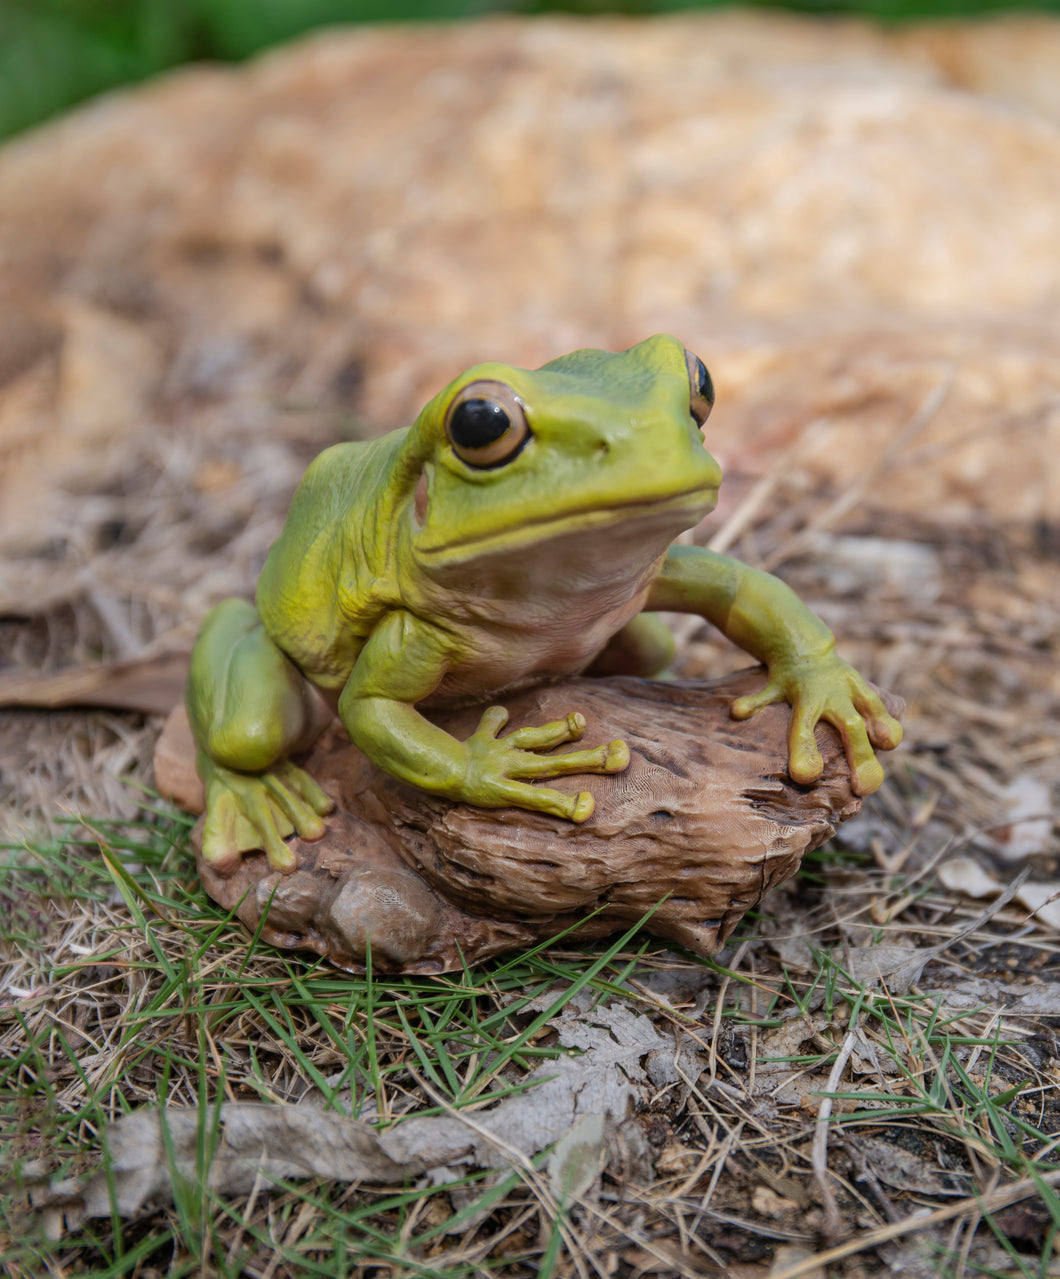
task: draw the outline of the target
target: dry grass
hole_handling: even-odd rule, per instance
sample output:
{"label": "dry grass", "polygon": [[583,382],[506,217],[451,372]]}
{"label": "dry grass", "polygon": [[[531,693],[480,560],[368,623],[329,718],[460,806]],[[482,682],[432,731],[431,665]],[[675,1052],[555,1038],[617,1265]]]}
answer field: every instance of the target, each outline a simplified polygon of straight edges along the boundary
{"label": "dry grass", "polygon": [[[557,946],[451,978],[373,982],[258,946],[204,897],[191,876],[186,820],[101,777],[105,771],[141,777],[155,724],[125,715],[7,713],[7,801],[18,822],[37,818],[55,796],[98,819],[12,840],[2,887],[5,960],[0,1063],[11,1195],[4,1202],[2,1255],[10,1275],[326,1275],[785,1276],[927,1275],[1054,1274],[1058,1199],[1060,966],[1055,930],[1014,898],[995,910],[941,884],[938,868],[961,853],[1006,881],[1026,866],[1035,881],[1060,887],[1056,826],[1018,804],[1060,786],[1060,683],[1056,680],[1060,590],[1054,529],[965,528],[863,515],[841,495],[802,491],[795,467],[731,549],[744,560],[773,563],[842,638],[844,652],[870,676],[907,698],[907,745],[890,761],[888,786],[794,881],[769,897],[716,964],[663,950],[644,937],[615,954]],[[556,1197],[541,1155],[443,1186],[426,1179],[381,1189],[323,1181],[261,1186],[235,1201],[194,1188],[140,1221],[95,1220],[59,1242],[46,1239],[43,1218],[25,1214],[20,1186],[43,1172],[70,1175],[99,1163],[101,1128],[131,1109],[160,1102],[205,1107],[218,1100],[317,1101],[383,1123],[516,1085],[539,1060],[562,1051],[550,1022],[529,1032],[524,1000],[585,982],[594,999],[646,1011],[684,1047],[678,1080],[648,1091],[638,1112],[609,1135],[599,1176],[570,1203]],[[209,580],[197,595],[246,588],[256,550],[225,575],[216,545],[194,542],[195,510],[168,513],[184,563],[169,594],[117,613],[74,582],[10,631],[25,665],[56,664],[87,652],[118,655],[123,622],[141,646],[181,636],[180,583]],[[127,523],[173,480],[167,460],[139,469],[101,511]],[[160,549],[145,532],[98,573],[112,593],[138,591]],[[680,674],[711,677],[743,661],[703,631],[686,637]],[[260,504],[259,543],[283,503]]]}

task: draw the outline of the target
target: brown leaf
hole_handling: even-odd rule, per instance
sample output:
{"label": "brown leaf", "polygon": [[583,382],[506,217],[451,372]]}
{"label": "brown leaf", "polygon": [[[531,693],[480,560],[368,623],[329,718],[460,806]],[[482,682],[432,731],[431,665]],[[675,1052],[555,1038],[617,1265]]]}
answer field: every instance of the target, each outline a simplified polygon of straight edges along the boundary
{"label": "brown leaf", "polygon": [[140,659],[71,667],[53,672],[11,672],[0,674],[0,705],[54,709],[75,706],[101,707],[150,713],[167,714],[182,702],[189,657],[186,651],[174,651]]}
{"label": "brown leaf", "polygon": [[864,1156],[878,1179],[893,1189],[929,1195],[962,1195],[967,1193],[967,1186],[960,1173],[942,1169],[933,1153],[930,1159],[904,1143],[899,1145],[901,1130],[895,1130],[895,1140],[865,1134],[849,1138]]}
{"label": "brown leaf", "polygon": [[54,1210],[49,1225],[54,1236],[64,1217],[68,1229],[87,1217],[109,1217],[113,1208],[121,1217],[136,1217],[152,1206],[173,1199],[175,1183],[199,1183],[205,1176],[208,1189],[228,1196],[249,1193],[260,1175],[267,1181],[312,1176],[373,1183],[398,1183],[421,1172],[424,1165],[414,1155],[398,1164],[382,1150],[377,1134],[368,1125],[310,1105],[269,1105],[254,1103],[228,1103],[220,1107],[217,1125],[217,1145],[205,1170],[199,1157],[202,1124],[210,1137],[212,1116],[201,1116],[197,1108],[146,1109],[133,1113],[107,1129],[104,1139],[109,1156],[104,1167],[83,1181],[54,1182],[46,1194],[35,1199],[38,1206]]}

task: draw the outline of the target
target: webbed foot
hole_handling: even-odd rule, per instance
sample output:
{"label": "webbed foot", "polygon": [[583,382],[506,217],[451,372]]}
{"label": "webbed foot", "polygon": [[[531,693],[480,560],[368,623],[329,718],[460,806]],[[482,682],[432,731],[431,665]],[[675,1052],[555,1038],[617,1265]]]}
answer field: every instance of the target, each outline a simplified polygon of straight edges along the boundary
{"label": "webbed foot", "polygon": [[823,765],[813,729],[822,720],[832,724],[841,736],[851,772],[853,792],[859,796],[871,795],[884,781],[884,771],[874,750],[892,750],[902,742],[902,725],[887,710],[879,693],[846,663],[831,653],[815,664],[795,664],[791,671],[780,660],[770,667],[767,685],[757,693],[733,701],[730,714],[739,721],[748,718],[766,706],[783,700],[793,707],[788,731],[789,775],[798,784],[811,785],[821,776]]}
{"label": "webbed foot", "polygon": [[323,817],[335,807],[331,799],[305,771],[285,760],[260,773],[250,774],[228,769],[200,754],[198,766],[206,791],[206,813],[201,850],[204,860],[222,874],[235,868],[243,853],[259,849],[265,852],[271,870],[289,874],[296,866],[294,854],[284,839],[294,833],[308,842],[322,837],[326,829]]}
{"label": "webbed foot", "polygon": [[544,787],[529,785],[530,781],[583,773],[606,774],[624,771],[630,761],[628,745],[618,739],[596,748],[557,755],[537,754],[582,737],[586,726],[584,717],[574,711],[561,720],[543,725],[519,729],[502,738],[497,736],[508,720],[508,711],[497,705],[486,710],[475,733],[465,743],[470,760],[465,785],[459,798],[482,807],[512,806],[550,814],[579,823],[586,821],[594,812],[595,802],[591,793],[583,791],[573,795]]}

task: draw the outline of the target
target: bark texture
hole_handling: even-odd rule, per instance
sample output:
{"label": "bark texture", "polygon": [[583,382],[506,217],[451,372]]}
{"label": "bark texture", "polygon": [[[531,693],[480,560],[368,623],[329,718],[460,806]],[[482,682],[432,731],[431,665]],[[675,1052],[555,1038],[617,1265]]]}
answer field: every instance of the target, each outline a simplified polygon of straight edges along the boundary
{"label": "bark texture", "polygon": [[[549,786],[593,792],[597,810],[584,826],[516,809],[487,810],[439,799],[402,784],[377,768],[335,728],[322,738],[305,765],[337,802],[326,836],[313,844],[294,839],[299,869],[286,877],[269,871],[263,854],[249,854],[231,876],[219,875],[197,858],[207,892],[253,930],[266,915],[261,935],[277,946],[309,948],[347,969],[363,969],[369,944],[374,970],[384,972],[444,972],[573,928],[580,938],[601,938],[647,916],[649,932],[706,956],[717,951],[746,911],[797,870],[804,854],[822,844],[860,807],[837,733],[825,724],[817,730],[825,771],[813,787],[792,783],[786,768],[787,706],[772,706],[742,724],[729,716],[732,700],[760,686],[763,674],[755,669],[706,683],[669,683],[627,678],[579,679],[527,691],[508,700],[509,731],[581,711],[587,719],[586,746],[621,736],[630,744],[631,764],[623,774],[553,779]],[[159,788],[193,809],[202,803],[181,712],[172,718],[155,760]],[[460,739],[474,731],[481,707],[432,717]],[[898,698],[886,698],[893,713],[902,708]]]}

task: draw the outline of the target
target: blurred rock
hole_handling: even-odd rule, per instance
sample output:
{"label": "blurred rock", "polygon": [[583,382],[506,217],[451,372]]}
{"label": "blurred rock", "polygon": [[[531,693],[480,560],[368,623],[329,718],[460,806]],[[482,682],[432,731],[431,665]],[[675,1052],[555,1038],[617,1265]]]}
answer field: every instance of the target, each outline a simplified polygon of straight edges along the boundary
{"label": "blurred rock", "polygon": [[[1060,441],[1055,309],[1060,301],[1060,23],[1044,18],[896,32],[775,15],[727,13],[646,20],[500,20],[462,26],[327,32],[239,69],[189,69],[135,91],[110,96],[0,152],[0,272],[21,320],[0,326],[0,536],[32,537],[57,516],[45,496],[80,476],[83,462],[115,471],[141,441],[193,451],[252,426],[258,438],[297,433],[319,445],[346,431],[401,425],[447,377],[482,357],[532,365],[578,345],[624,346],[655,330],[675,330],[714,366],[720,396],[711,438],[730,469],[763,470],[782,444],[822,415],[832,426],[800,464],[842,486],[880,454],[940,378],[953,380],[947,400],[864,504],[1019,519],[1053,515]],[[69,423],[92,426],[70,453]],[[120,445],[101,457],[95,436],[104,431]]]}
{"label": "blurred rock", "polygon": [[895,35],[892,46],[904,56],[942,74],[946,82],[971,92],[985,93],[1023,109],[1027,107],[1060,124],[1060,77],[1057,73],[1057,26],[1055,18],[1025,14],[1016,18],[961,23],[943,22],[920,25]]}

